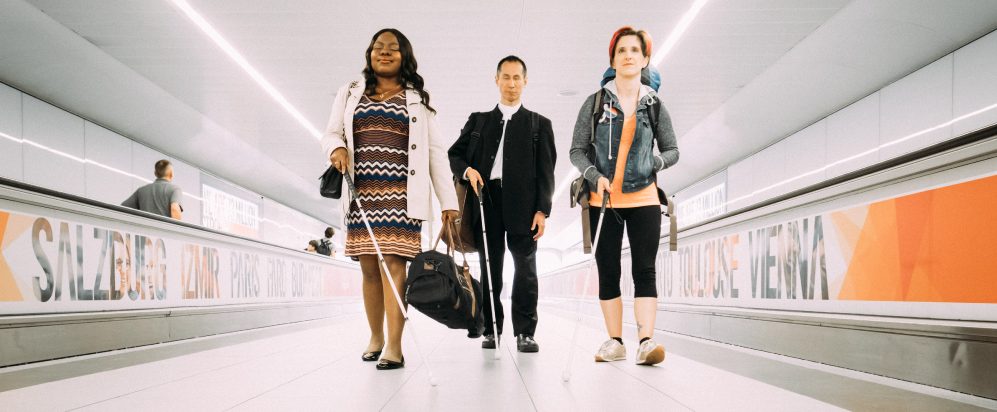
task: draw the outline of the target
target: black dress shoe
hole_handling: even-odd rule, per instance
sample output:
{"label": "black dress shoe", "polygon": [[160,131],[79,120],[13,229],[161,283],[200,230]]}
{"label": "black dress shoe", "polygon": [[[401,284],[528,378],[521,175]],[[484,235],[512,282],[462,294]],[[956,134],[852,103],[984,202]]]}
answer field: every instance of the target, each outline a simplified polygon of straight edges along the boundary
{"label": "black dress shoe", "polygon": [[376,370],[390,370],[404,368],[405,364],[404,356],[398,362],[385,359],[381,359],[376,365]]}
{"label": "black dress shoe", "polygon": [[361,358],[364,361],[369,362],[378,360],[382,352],[382,351],[378,350],[380,351],[376,351],[368,352],[364,353]]}
{"label": "black dress shoe", "polygon": [[486,334],[485,336],[484,334],[484,339],[482,342],[481,347],[484,349],[496,349],[497,345],[496,344],[495,336],[490,334]]}
{"label": "black dress shoe", "polygon": [[539,351],[539,345],[531,335],[520,334],[517,338],[517,348],[519,352],[530,353],[534,353]]}

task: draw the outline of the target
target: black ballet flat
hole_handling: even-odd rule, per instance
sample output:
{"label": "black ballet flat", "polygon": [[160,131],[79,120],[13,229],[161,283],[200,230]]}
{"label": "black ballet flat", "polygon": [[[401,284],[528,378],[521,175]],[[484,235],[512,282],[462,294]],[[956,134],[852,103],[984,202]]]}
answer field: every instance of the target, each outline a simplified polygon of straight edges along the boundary
{"label": "black ballet flat", "polygon": [[404,368],[405,364],[404,356],[400,362],[393,361],[386,359],[381,359],[376,365],[376,370],[390,370]]}
{"label": "black ballet flat", "polygon": [[382,352],[383,351],[375,351],[373,352],[367,352],[362,355],[361,359],[366,362],[370,362],[378,360]]}

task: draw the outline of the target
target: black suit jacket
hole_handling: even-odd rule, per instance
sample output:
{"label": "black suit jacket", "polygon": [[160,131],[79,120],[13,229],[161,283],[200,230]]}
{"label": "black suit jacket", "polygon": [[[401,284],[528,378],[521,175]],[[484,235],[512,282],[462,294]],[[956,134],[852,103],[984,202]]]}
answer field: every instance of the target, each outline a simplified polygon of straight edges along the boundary
{"label": "black suit jacket", "polygon": [[[539,211],[549,216],[551,211],[554,188],[554,168],[556,160],[555,144],[551,121],[545,117],[539,115],[537,143],[533,141],[531,118],[533,112],[521,107],[509,120],[503,145],[502,214],[507,232],[517,234],[530,233],[534,214]],[[490,179],[492,168],[502,134],[502,114],[497,105],[491,112],[471,113],[458,138],[448,151],[452,171],[457,179],[462,179],[467,168],[471,167],[478,171],[486,181]],[[477,116],[483,116],[484,124],[481,133],[481,139],[476,143],[475,153],[468,153]]]}

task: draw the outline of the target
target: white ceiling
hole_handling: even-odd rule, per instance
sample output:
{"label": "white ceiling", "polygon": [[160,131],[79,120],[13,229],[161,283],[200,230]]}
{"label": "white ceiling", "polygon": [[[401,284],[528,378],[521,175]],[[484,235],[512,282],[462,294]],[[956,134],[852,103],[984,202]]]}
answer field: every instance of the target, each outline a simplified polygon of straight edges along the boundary
{"label": "white ceiling", "polygon": [[[460,2],[426,1],[332,2],[324,0],[190,0],[191,4],[315,126],[323,129],[336,88],[359,75],[370,36],[381,27],[397,27],[410,38],[448,141],[452,141],[470,112],[490,109],[498,97],[493,81],[495,61],[508,54],[517,54],[527,62],[530,82],[523,102],[553,120],[558,143],[558,181],[570,171],[567,150],[578,109],[585,96],[595,90],[607,62],[608,39],[613,30],[627,24],[650,31],[659,47],[693,0],[622,2],[609,7],[607,1],[520,1]],[[659,68],[663,75],[662,95],[680,137],[681,162],[662,180],[668,191],[679,189],[871,92],[994,28],[997,1],[875,0],[714,0],[706,6],[685,36]],[[317,141],[166,0],[30,0],[51,22],[33,15],[33,27],[56,22],[87,42],[49,42],[48,47],[79,51],[79,55],[35,57],[32,65],[0,59],[0,79],[281,202],[328,221],[338,221],[334,205],[315,196],[314,181],[324,166]],[[87,76],[103,78],[96,85],[59,90],[36,74],[39,61],[79,58],[78,64],[91,68]],[[577,218],[564,199],[559,199],[549,225],[556,233],[541,245],[553,247],[577,236],[576,230],[559,231]],[[10,42],[45,45],[45,37],[0,37],[0,53],[16,49]],[[144,105],[164,109],[142,115],[127,110]],[[82,82],[84,75],[66,69],[64,75]],[[577,90],[577,96],[561,97],[561,90]],[[76,95],[85,91],[99,95],[85,100]],[[146,93],[122,92],[143,87]]]}

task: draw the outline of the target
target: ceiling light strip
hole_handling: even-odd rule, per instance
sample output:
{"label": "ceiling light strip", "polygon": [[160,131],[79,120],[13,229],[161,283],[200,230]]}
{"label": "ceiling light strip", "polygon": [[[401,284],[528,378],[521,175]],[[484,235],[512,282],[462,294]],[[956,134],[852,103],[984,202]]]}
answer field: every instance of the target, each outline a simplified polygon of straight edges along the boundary
{"label": "ceiling light strip", "polygon": [[272,84],[249,63],[216,29],[184,0],[169,0],[180,10],[212,40],[227,55],[234,61],[268,94],[310,133],[316,139],[321,139],[323,134],[314,126],[292,105],[286,99]]}
{"label": "ceiling light strip", "polygon": [[703,7],[707,4],[709,0],[696,0],[690,8],[682,17],[679,22],[669,35],[657,53],[652,58],[651,65],[658,66],[678,42],[697,16]]}

